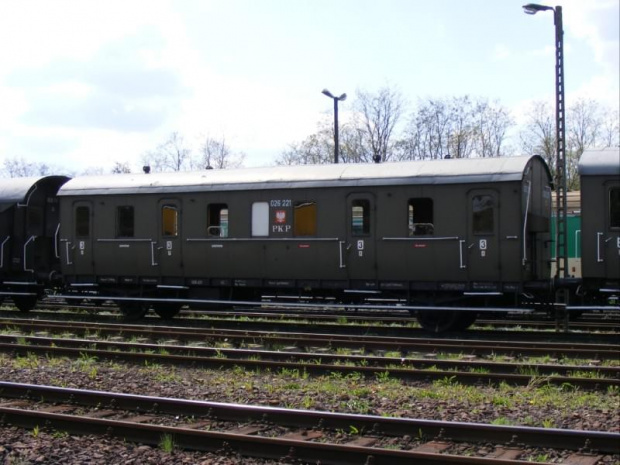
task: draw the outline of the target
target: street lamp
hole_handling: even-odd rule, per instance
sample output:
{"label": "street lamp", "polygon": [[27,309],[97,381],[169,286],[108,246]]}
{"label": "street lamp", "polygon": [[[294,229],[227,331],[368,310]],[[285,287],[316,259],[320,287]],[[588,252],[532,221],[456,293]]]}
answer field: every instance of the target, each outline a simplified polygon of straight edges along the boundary
{"label": "street lamp", "polygon": [[321,92],[328,97],[333,99],[334,103],[334,141],[335,145],[334,156],[334,163],[337,164],[339,160],[339,137],[338,114],[338,102],[346,99],[347,95],[344,93],[338,97],[335,97],[329,90],[325,89]]}
{"label": "street lamp", "polygon": [[555,94],[556,98],[556,172],[555,176],[556,188],[556,201],[557,219],[556,244],[557,248],[556,257],[556,278],[563,277],[568,277],[567,257],[567,194],[565,148],[565,103],[564,92],[565,88],[564,75],[562,6],[554,7],[530,3],[523,6],[524,13],[533,15],[540,11],[553,11],[554,15],[556,59],[556,90]]}

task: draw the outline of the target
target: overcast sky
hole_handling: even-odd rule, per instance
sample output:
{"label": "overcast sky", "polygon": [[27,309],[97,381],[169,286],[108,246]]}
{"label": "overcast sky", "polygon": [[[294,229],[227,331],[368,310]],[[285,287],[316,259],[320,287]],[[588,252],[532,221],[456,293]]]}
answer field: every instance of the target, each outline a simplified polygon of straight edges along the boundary
{"label": "overcast sky", "polygon": [[[287,146],[315,132],[318,120],[332,114],[333,102],[321,94],[322,88],[354,97],[356,90],[374,91],[385,85],[397,87],[412,107],[419,98],[469,95],[501,101],[518,119],[530,101],[554,98],[554,28],[552,11],[526,16],[521,7],[525,0],[161,0],[37,0],[3,0],[0,18],[0,165],[7,157],[64,166],[78,172],[94,165],[109,170],[116,161],[127,162],[138,171],[142,154],[154,148],[176,130],[195,146],[203,135],[224,136],[233,150],[246,152],[246,166],[269,166]],[[566,104],[581,96],[619,106],[619,0],[556,0],[551,4],[564,6]],[[348,100],[340,105],[345,119]]]}

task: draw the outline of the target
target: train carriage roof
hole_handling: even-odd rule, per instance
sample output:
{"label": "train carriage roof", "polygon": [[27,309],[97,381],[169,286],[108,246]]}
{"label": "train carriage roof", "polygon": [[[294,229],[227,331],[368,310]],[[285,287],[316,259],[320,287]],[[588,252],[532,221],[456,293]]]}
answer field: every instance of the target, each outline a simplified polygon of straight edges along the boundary
{"label": "train carriage roof", "polygon": [[521,181],[530,163],[541,163],[549,176],[549,170],[540,156],[523,157],[451,159],[424,161],[392,162],[380,163],[283,166],[190,172],[138,174],[122,174],[102,176],[86,176],[73,179],[65,184],[59,192],[60,196],[129,194],[140,193],[219,191],[228,190],[254,190],[286,188],[336,187],[431,184],[450,184]]}
{"label": "train carriage roof", "polygon": [[9,178],[0,180],[0,213],[19,203],[28,203],[28,199],[39,186],[44,183],[56,183],[61,184],[67,181],[69,178],[65,176],[40,176],[34,177]]}
{"label": "train carriage roof", "polygon": [[584,151],[579,160],[579,172],[581,176],[600,175],[620,175],[620,148],[616,147],[608,148],[588,150]]}

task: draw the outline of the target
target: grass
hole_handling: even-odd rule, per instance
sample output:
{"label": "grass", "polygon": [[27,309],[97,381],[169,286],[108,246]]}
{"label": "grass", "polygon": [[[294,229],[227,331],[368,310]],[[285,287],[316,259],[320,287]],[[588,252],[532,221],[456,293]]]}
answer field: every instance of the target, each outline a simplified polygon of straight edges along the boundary
{"label": "grass", "polygon": [[55,430],[52,434],[52,437],[55,439],[65,439],[69,437],[69,433],[66,431]]}
{"label": "grass", "polygon": [[505,426],[512,426],[515,424],[511,419],[504,417],[498,417],[491,422],[492,425]]}
{"label": "grass", "polygon": [[[182,377],[174,366],[169,366],[156,363],[152,363],[145,359],[144,365],[138,369],[142,377],[151,377],[159,383],[175,383],[184,381]],[[123,370],[123,365],[114,364],[116,365],[112,368],[116,371]]]}
{"label": "grass", "polygon": [[35,353],[28,352],[25,356],[21,356],[17,355],[13,362],[13,367],[17,369],[38,369],[41,363],[39,358]]}
{"label": "grass", "polygon": [[[575,412],[587,412],[594,416],[617,409],[620,389],[614,385],[605,391],[586,391],[568,384],[560,386],[548,384],[546,378],[539,377],[527,386],[515,386],[505,383],[495,386],[470,386],[461,384],[453,377],[448,376],[430,383],[410,382],[390,376],[388,371],[379,372],[375,377],[356,372],[345,374],[337,371],[321,376],[311,376],[303,369],[281,369],[276,371],[235,366],[228,369],[177,368],[164,364],[145,363],[141,366],[99,360],[84,353],[77,361],[61,357],[52,359],[30,353],[19,358],[0,353],[0,368],[19,369],[25,377],[41,379],[47,384],[62,385],[63,380],[56,370],[62,368],[83,373],[84,384],[95,381],[100,389],[101,382],[109,377],[122,378],[125,372],[133,370],[146,382],[155,385],[180,386],[180,392],[190,383],[194,391],[211,398],[228,402],[259,403],[281,399],[293,408],[313,408],[351,413],[366,413],[384,416],[416,416],[422,405],[436,404],[435,418],[441,418],[454,412],[469,412],[471,418],[496,416],[496,421],[519,425],[539,426],[552,428],[574,418]],[[535,412],[546,412],[546,416]]]}
{"label": "grass", "polygon": [[16,343],[19,345],[30,345],[30,343],[26,337],[22,336],[16,338]]}
{"label": "grass", "polygon": [[161,438],[159,444],[159,448],[164,452],[169,453],[173,453],[176,447],[176,445],[173,436],[169,434],[164,434]]}

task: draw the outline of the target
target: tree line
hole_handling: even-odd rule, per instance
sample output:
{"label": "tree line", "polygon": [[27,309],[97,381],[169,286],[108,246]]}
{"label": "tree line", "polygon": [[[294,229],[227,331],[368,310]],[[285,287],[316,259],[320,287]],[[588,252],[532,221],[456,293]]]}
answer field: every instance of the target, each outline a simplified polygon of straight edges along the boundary
{"label": "tree line", "polygon": [[[344,115],[339,125],[339,143],[340,163],[361,163],[450,158],[495,157],[518,154],[543,156],[555,175],[556,135],[556,122],[555,109],[551,103],[540,101],[533,102],[525,115],[524,123],[518,126],[510,110],[499,102],[469,95],[437,98],[420,98],[412,109],[396,87],[385,86],[375,91],[358,90],[354,99],[340,113]],[[607,147],[620,145],[620,117],[618,111],[591,99],[578,99],[568,105],[566,115],[566,144],[567,186],[571,189],[578,188],[577,162],[584,150],[591,147]],[[164,141],[140,156],[143,166],[153,172],[232,168],[242,166],[246,156],[243,152],[233,150],[224,137],[203,136],[194,150],[180,132],[172,132]],[[327,112],[317,124],[317,131],[300,141],[294,141],[276,157],[274,163],[280,165],[319,164],[333,163],[334,154],[334,137],[333,114]],[[43,175],[64,170],[42,163],[30,163],[21,158],[6,158],[0,170],[0,176],[7,177]],[[126,173],[132,171],[127,161],[116,161],[111,173]],[[103,174],[102,168],[92,168],[81,174]]]}
{"label": "tree line", "polygon": [[[499,102],[467,95],[451,97],[419,99],[413,110],[407,113],[407,105],[400,93],[392,88],[385,87],[376,92],[358,92],[349,112],[350,117],[339,125],[340,157],[344,163],[355,162],[421,160],[448,158],[494,157],[517,155],[539,155],[544,157],[555,177],[556,153],[556,121],[555,106],[544,101],[533,102],[525,115],[524,122],[518,126],[510,110]],[[593,147],[614,147],[620,145],[620,119],[619,112],[591,99],[578,99],[567,107],[565,152],[567,169],[567,185],[569,189],[578,189],[577,163],[584,150]],[[301,141],[292,143],[276,160],[276,164],[312,164],[333,162],[334,130],[330,114],[317,124],[317,131]]]}

